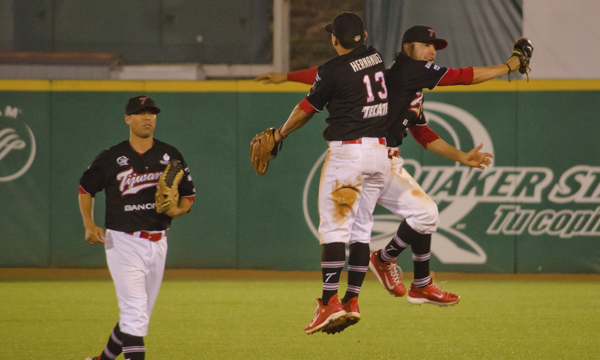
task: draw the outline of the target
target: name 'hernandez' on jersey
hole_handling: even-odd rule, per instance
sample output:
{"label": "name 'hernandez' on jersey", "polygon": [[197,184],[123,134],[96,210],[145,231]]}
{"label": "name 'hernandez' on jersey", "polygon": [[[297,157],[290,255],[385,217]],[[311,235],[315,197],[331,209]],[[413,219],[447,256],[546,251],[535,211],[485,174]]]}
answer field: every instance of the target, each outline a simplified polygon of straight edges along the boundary
{"label": "name 'hernandez' on jersey", "polygon": [[326,105],[329,115],[326,120],[329,126],[324,130],[323,137],[328,141],[338,141],[353,140],[363,137],[385,137],[387,132],[388,112],[388,106],[387,91],[385,83],[385,67],[381,55],[375,48],[363,45],[344,55],[338,56],[322,65],[318,69],[314,84],[306,98],[316,111],[320,113]]}
{"label": "name 'hernandez' on jersey", "polygon": [[402,140],[406,135],[406,129],[419,124],[426,124],[426,120],[423,114],[422,108],[423,102],[423,88],[427,88],[431,90],[436,87],[440,80],[446,73],[448,69],[426,61],[415,60],[402,53],[398,53],[392,63],[386,71],[386,78],[389,91],[389,95],[390,107],[389,112],[390,130],[387,136],[387,140],[388,146],[394,147],[402,145]]}
{"label": "name 'hernandez' on jersey", "polygon": [[141,155],[131,148],[128,139],[100,153],[82,176],[80,180],[81,187],[92,196],[105,189],[106,201],[105,228],[125,232],[133,232],[143,230],[152,231],[165,230],[169,228],[172,218],[164,214],[158,214],[155,210],[155,198],[156,186],[170,159],[179,159],[184,167],[184,175],[178,189],[181,197],[195,196],[195,190],[188,167],[181,153],[175,147],[155,139],[152,148]]}

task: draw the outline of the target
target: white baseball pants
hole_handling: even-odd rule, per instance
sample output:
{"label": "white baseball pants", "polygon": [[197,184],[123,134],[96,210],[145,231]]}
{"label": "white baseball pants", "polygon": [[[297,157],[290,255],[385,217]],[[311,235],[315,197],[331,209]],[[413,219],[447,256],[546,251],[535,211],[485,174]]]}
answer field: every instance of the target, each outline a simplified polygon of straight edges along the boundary
{"label": "white baseball pants", "polygon": [[119,323],[121,331],[128,334],[142,337],[147,335],[150,317],[159,292],[164,272],[167,252],[167,238],[165,237],[158,241],[152,241],[125,233],[107,229],[105,247],[108,266],[115,286],[120,310],[120,319]]}
{"label": "white baseball pants", "polygon": [[330,141],[328,153],[322,168],[319,190],[319,206],[320,222],[319,231],[321,245],[336,242],[349,243],[351,239],[355,242],[369,243],[371,236],[371,231],[373,224],[373,211],[380,193],[389,177],[390,165],[385,145],[380,142],[385,142],[377,138],[362,138],[361,143],[345,144],[340,141]]}
{"label": "white baseball pants", "polygon": [[400,157],[393,157],[391,161],[391,166],[392,170],[387,183],[385,187],[382,191],[377,202],[397,216],[406,219],[408,225],[416,231],[422,234],[429,234],[435,232],[439,224],[439,215],[437,205],[407,171],[403,167],[404,160]]}

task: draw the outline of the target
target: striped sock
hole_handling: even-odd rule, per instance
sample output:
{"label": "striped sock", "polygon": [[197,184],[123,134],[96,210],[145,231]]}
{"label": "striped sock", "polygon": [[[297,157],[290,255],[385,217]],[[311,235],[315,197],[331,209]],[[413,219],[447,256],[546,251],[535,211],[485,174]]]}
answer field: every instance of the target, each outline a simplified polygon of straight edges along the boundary
{"label": "striped sock", "polygon": [[338,293],[339,281],[341,273],[345,264],[345,243],[332,243],[322,245],[322,253],[321,262],[323,285],[322,299],[323,305],[327,305],[331,298]]}
{"label": "striped sock", "polygon": [[352,298],[358,296],[368,268],[370,253],[370,249],[369,244],[361,243],[352,243],[350,247],[348,266],[348,284],[345,296],[342,300],[343,303],[347,302]]}
{"label": "striped sock", "polygon": [[420,239],[412,244],[414,271],[414,284],[418,287],[425,287],[431,282],[429,265],[431,254],[431,234],[423,234]]}
{"label": "striped sock", "polygon": [[413,253],[414,275],[414,284],[418,287],[424,287],[428,285],[431,281],[429,274],[429,262],[431,254],[432,253],[420,254]]}
{"label": "striped sock", "polygon": [[110,336],[106,347],[101,355],[96,360],[113,360],[121,354],[122,350],[123,343],[122,338],[122,334],[120,330],[119,323],[117,323]]}
{"label": "striped sock", "polygon": [[123,350],[124,356],[126,360],[145,360],[145,351],[146,351],[144,343],[143,337],[134,336],[132,335],[123,333]]}
{"label": "striped sock", "polygon": [[394,261],[400,254],[404,250],[411,245],[402,240],[396,233],[395,235],[388,245],[379,253],[379,261],[384,262]]}

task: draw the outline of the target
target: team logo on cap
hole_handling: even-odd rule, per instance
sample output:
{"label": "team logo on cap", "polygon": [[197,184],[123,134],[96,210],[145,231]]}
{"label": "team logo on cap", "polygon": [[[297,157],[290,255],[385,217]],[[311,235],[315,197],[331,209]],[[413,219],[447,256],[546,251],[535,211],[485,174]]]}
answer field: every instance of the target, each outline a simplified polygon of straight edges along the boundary
{"label": "team logo on cap", "polygon": [[430,37],[433,37],[434,35],[434,30],[430,28],[428,28],[429,34],[430,32]]}
{"label": "team logo on cap", "polygon": [[141,97],[139,98],[142,105],[144,105],[145,101],[149,98],[147,97]]}

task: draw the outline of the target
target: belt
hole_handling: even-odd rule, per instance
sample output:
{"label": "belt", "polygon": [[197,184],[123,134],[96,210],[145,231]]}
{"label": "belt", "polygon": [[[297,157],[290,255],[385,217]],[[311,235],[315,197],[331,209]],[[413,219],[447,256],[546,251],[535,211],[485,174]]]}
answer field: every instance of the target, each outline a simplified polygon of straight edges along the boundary
{"label": "belt", "polygon": [[151,241],[158,241],[167,236],[168,230],[163,230],[165,231],[156,232],[152,232],[140,231],[132,233],[127,232],[126,234],[150,240]]}
{"label": "belt", "polygon": [[392,159],[394,157],[399,157],[400,151],[398,148],[392,148],[388,149],[388,158]]}
{"label": "belt", "polygon": [[[342,141],[342,144],[362,144],[362,138],[358,138],[360,139],[352,140]],[[386,139],[384,138],[378,138],[379,142],[379,144],[386,145]]]}

